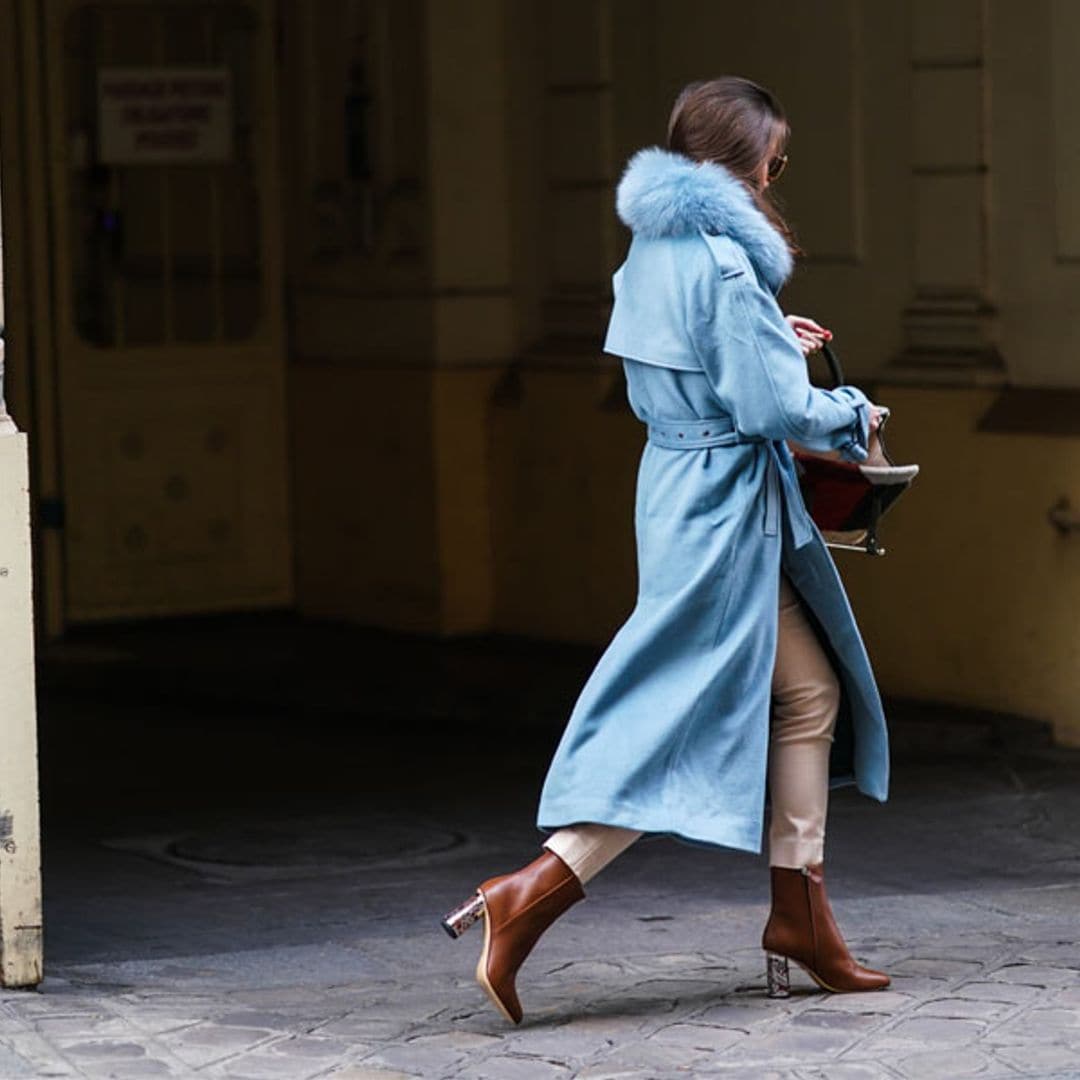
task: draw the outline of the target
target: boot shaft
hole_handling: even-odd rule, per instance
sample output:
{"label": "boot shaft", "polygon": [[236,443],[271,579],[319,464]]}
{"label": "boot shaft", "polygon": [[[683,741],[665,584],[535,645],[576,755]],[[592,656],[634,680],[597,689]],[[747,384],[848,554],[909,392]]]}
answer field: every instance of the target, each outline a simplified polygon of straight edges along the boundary
{"label": "boot shaft", "polygon": [[552,852],[545,850],[541,856],[516,872],[490,879],[481,884],[478,891],[483,896],[487,915],[494,930],[512,932],[515,937],[535,935],[534,940],[571,905],[585,896],[579,880],[562,860]]}

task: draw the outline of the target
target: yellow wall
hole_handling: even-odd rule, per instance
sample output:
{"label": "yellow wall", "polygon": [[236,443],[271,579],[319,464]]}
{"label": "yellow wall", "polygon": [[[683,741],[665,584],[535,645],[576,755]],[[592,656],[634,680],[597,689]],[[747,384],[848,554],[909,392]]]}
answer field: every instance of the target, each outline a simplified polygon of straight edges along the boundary
{"label": "yellow wall", "polygon": [[507,379],[490,424],[496,595],[495,628],[501,631],[578,642],[605,642],[628,612],[634,600],[633,486],[643,437],[640,426],[627,409],[620,370],[611,362],[592,370],[528,369]]}
{"label": "yellow wall", "polygon": [[[634,603],[633,488],[643,434],[627,409],[618,365],[598,355],[614,270],[627,238],[613,214],[613,189],[628,154],[661,139],[670,98],[684,81],[726,69],[761,79],[786,101],[793,124],[792,163],[781,192],[808,253],[782,301],[834,328],[854,381],[876,380],[895,413],[891,436],[898,459],[922,463],[924,474],[885,525],[886,560],[840,557],[886,692],[1047,717],[1061,739],[1079,744],[1080,541],[1057,536],[1045,513],[1063,494],[1079,504],[1080,445],[1075,438],[993,434],[977,428],[997,392],[976,385],[1080,386],[1075,298],[1080,278],[1080,167],[1073,149],[1078,81],[1067,45],[1080,31],[1080,8],[1059,0],[1020,5],[956,5],[944,19],[932,3],[776,5],[610,0],[379,0],[279,0],[280,56],[275,64],[283,146],[281,230],[287,242],[282,305],[289,328],[288,408],[296,605],[300,613],[410,631],[452,634],[495,631],[602,645]],[[73,419],[54,403],[49,311],[50,251],[43,142],[27,139],[33,155],[3,146],[11,264],[36,266],[31,308],[37,345],[38,495],[74,498]],[[351,126],[362,80],[369,161],[358,168]],[[60,533],[42,537],[46,583],[62,575]],[[256,531],[255,552],[290,539],[280,521]],[[9,361],[32,339],[25,325],[11,326]],[[143,408],[96,376],[95,393]],[[15,365],[17,398],[29,398],[26,361]],[[285,490],[280,461],[255,476]],[[49,593],[50,626],[63,624],[56,587]],[[95,407],[79,411],[87,424],[113,415]],[[968,389],[926,388],[942,377]],[[195,366],[177,353],[186,385]]]}
{"label": "yellow wall", "polygon": [[438,628],[440,607],[432,417],[431,373],[422,369],[378,370],[312,363],[294,366],[291,376],[294,512],[297,592],[303,613],[320,617],[347,617],[399,631],[430,631]]}
{"label": "yellow wall", "polygon": [[[878,559],[839,552],[837,556],[885,694],[1013,712],[1052,721],[1058,740],[1080,745],[1080,538],[1063,538],[1048,524],[1047,509],[1065,493],[1079,503],[1080,443],[1075,438],[983,433],[975,428],[998,394],[990,390],[927,389],[881,386],[876,395],[893,409],[889,448],[897,462],[919,462],[924,472],[882,526],[888,556]],[[625,408],[614,410],[599,405],[611,386],[611,373],[549,371],[524,374],[517,398],[494,412],[492,439],[498,630],[603,645],[618,627],[635,599],[631,497],[643,432]]]}
{"label": "yellow wall", "polygon": [[492,518],[494,499],[491,487],[492,458],[487,437],[493,390],[501,371],[497,368],[435,370],[433,374],[433,448],[436,485],[438,571],[440,576],[440,608],[438,629],[446,634],[488,631],[491,627],[495,602]]}
{"label": "yellow wall", "polygon": [[894,409],[889,448],[898,462],[918,461],[924,471],[882,528],[890,553],[881,561],[849,557],[841,561],[885,691],[899,695],[976,706],[1050,720],[1058,740],[1080,746],[1080,537],[1062,537],[1048,524],[1047,509],[1064,494],[1076,505],[1080,494],[1080,442],[1076,438],[977,432],[976,425],[996,396],[993,391],[884,388],[877,395]]}
{"label": "yellow wall", "polygon": [[309,616],[342,618],[408,632],[452,634],[485,631],[492,626],[494,602],[491,513],[489,419],[492,393],[500,368],[376,368],[309,362],[293,366],[291,381],[294,512],[297,591],[302,612]]}
{"label": "yellow wall", "polygon": [[[661,137],[668,100],[685,79],[735,69],[777,88],[794,121],[793,164],[782,191],[809,254],[784,296],[785,308],[815,315],[834,328],[854,381],[908,375],[922,381],[878,390],[896,414],[890,434],[897,460],[920,462],[925,472],[885,524],[886,559],[839,555],[885,691],[1051,719],[1060,738],[1079,744],[1080,542],[1061,538],[1047,525],[1046,509],[1065,493],[1079,503],[1080,445],[1074,439],[984,433],[976,428],[998,391],[973,388],[984,377],[1025,385],[1067,385],[1075,379],[1071,354],[1036,335],[1063,333],[1073,278],[1070,202],[1048,192],[1062,150],[1049,103],[1072,100],[1067,86],[1041,87],[1044,109],[1028,105],[1041,53],[1007,48],[1022,24],[1048,49],[1062,5],[1040,4],[1027,13],[996,6],[988,40],[973,5],[942,23],[925,4],[853,5],[837,0],[785,14],[686,0],[693,18],[645,0],[546,0],[510,5],[474,0],[448,14],[443,5],[418,0],[392,9],[373,57],[384,70],[376,180],[385,217],[374,251],[311,255],[309,193],[343,169],[336,125],[347,57],[335,53],[338,19],[316,20],[308,6],[290,2],[291,131],[299,153],[291,168],[294,488],[298,603],[301,611],[400,629],[448,633],[495,631],[595,644],[607,642],[634,602],[633,489],[643,434],[627,408],[618,365],[598,354],[613,268],[626,239],[613,216],[612,189],[628,153]],[[979,55],[990,46],[983,66],[954,70],[955,55]],[[825,68],[812,58],[818,45],[844,61]],[[989,139],[1001,151],[988,174],[982,154]],[[924,388],[943,376],[968,389]],[[1058,305],[1044,319],[1041,295]],[[424,68],[423,89],[408,73]]]}

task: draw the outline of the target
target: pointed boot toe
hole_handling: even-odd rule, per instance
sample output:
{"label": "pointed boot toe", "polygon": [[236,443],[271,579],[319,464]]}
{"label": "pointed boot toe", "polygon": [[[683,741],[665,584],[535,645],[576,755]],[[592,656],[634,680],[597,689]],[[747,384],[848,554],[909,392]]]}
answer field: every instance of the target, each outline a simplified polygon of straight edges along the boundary
{"label": "pointed boot toe", "polygon": [[506,1019],[515,1024],[520,1024],[523,1018],[523,1012],[516,988],[516,978],[518,966],[506,961],[504,944],[499,935],[493,934],[490,920],[485,920],[483,948],[476,967],[475,978],[491,1002]]}

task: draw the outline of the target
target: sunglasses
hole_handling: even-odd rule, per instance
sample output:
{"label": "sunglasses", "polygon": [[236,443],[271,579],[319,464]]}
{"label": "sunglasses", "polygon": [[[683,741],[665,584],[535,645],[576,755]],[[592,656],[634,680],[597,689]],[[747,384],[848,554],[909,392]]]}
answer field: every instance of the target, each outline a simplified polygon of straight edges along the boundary
{"label": "sunglasses", "polygon": [[773,157],[769,162],[767,168],[767,175],[770,182],[776,182],[784,172],[788,163],[788,156],[786,153]]}

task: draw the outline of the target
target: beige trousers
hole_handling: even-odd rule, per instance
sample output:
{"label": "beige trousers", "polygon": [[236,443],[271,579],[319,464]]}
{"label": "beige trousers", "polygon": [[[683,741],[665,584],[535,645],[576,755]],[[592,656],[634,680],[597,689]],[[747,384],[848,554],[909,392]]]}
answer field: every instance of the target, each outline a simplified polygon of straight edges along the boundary
{"label": "beige trousers", "polygon": [[[768,770],[771,807],[769,834],[769,865],[797,869],[823,861],[829,782],[829,756],[840,697],[839,681],[787,577],[781,577],[777,651],[772,684],[772,711]],[[558,855],[584,884],[641,836],[640,832],[618,827],[595,824],[580,824],[557,830],[543,846]]]}

